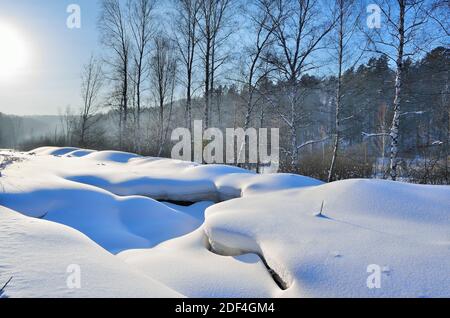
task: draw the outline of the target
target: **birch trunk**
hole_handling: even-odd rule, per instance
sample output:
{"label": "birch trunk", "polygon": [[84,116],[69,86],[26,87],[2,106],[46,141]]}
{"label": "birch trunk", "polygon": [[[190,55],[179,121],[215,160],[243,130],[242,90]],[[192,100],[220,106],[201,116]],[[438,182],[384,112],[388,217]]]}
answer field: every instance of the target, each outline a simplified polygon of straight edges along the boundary
{"label": "birch trunk", "polygon": [[340,5],[339,27],[338,42],[338,73],[336,93],[335,126],[335,136],[332,159],[328,177],[328,182],[332,182],[334,179],[335,170],[336,162],[338,154],[339,147],[340,131],[340,115],[341,101],[342,93],[341,95],[342,83],[342,77],[343,55],[343,42],[344,30],[343,3],[341,0]]}
{"label": "birch trunk", "polygon": [[397,180],[398,154],[398,145],[399,131],[400,117],[401,95],[403,71],[403,60],[405,36],[405,30],[404,26],[405,20],[405,1],[401,0],[399,3],[400,8],[399,14],[398,35],[399,43],[397,53],[396,66],[395,89],[395,95],[393,105],[393,110],[394,112],[393,119],[390,131],[391,142],[390,153],[390,176],[393,181]]}

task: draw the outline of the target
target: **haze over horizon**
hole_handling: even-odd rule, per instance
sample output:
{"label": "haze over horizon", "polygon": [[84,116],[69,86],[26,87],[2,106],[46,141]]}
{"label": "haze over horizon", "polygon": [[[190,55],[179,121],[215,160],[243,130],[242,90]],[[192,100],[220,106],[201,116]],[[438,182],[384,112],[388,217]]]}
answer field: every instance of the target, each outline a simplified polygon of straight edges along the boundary
{"label": "haze over horizon", "polygon": [[[82,102],[80,96],[81,70],[92,54],[101,55],[103,49],[99,40],[98,19],[100,12],[100,2],[95,0],[64,0],[39,2],[31,0],[1,0],[0,5],[0,36],[12,32],[14,40],[25,52],[23,57],[12,56],[14,49],[9,54],[0,54],[0,65],[3,69],[11,64],[17,64],[17,70],[10,76],[0,76],[0,112],[5,114],[18,115],[56,115],[69,106],[77,109]],[[81,9],[81,28],[68,28],[66,22],[71,13],[66,11],[70,4],[78,4]],[[233,41],[239,49],[246,40],[245,33],[236,28]],[[159,2],[159,8],[164,13],[170,6],[169,2]],[[229,81],[234,76],[228,68],[225,78]],[[3,41],[2,48],[7,50],[11,43]],[[245,28],[245,23],[240,20],[238,28]],[[232,55],[233,64],[238,62],[239,58]],[[167,19],[169,29],[173,21]],[[235,65],[236,73],[239,66]]]}

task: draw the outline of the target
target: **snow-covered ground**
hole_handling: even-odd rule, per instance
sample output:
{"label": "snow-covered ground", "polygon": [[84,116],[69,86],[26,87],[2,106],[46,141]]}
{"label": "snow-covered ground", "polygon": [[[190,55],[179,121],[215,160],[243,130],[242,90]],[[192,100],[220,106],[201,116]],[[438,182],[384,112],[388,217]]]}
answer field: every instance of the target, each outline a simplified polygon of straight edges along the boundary
{"label": "snow-covered ground", "polygon": [[[7,297],[300,297],[450,297],[450,187],[415,185],[378,180],[348,180],[326,184],[310,178],[288,174],[271,174],[259,175],[240,168],[218,165],[204,165],[168,159],[142,157],[134,154],[112,151],[96,151],[73,148],[43,147],[27,153],[2,151],[0,186],[0,284],[13,277],[6,290]],[[79,269],[80,288],[71,288],[72,268]]]}

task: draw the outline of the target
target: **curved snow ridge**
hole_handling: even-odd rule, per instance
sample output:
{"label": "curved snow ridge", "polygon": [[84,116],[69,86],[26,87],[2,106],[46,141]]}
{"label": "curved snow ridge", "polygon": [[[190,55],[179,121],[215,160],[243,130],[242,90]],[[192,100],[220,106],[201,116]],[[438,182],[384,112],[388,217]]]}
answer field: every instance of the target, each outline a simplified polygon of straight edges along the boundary
{"label": "curved snow ridge", "polygon": [[134,158],[140,158],[141,156],[131,153],[119,151],[98,151],[89,149],[85,149],[74,147],[56,147],[50,146],[48,147],[40,147],[28,152],[28,154],[43,156],[73,157],[80,157],[95,161],[100,161],[120,163],[126,163]]}
{"label": "curved snow ridge", "polygon": [[258,255],[277,285],[283,290],[287,290],[291,285],[293,281],[292,276],[287,269],[275,260],[271,258],[267,258],[259,245],[255,239],[242,233],[232,232],[228,230],[224,230],[219,228],[212,228],[205,227],[204,230],[209,243],[209,247],[210,251],[216,254],[224,256],[240,256],[248,254],[253,254]]}
{"label": "curved snow ridge", "polygon": [[62,156],[72,152],[81,150],[80,148],[72,147],[57,147],[50,146],[46,147],[40,147],[28,152],[28,154],[32,154],[42,156],[50,155],[53,156]]}
{"label": "curved snow ridge", "polygon": [[121,174],[114,174],[108,170],[87,174],[71,174],[65,179],[101,188],[120,196],[139,195],[162,201],[181,201],[190,202],[209,201],[220,202],[240,197],[288,189],[322,185],[321,181],[306,177],[285,174],[257,175],[246,171],[237,173],[218,173],[214,176],[204,175],[203,170],[209,167],[219,171],[218,166],[197,166],[178,171],[174,170],[165,175],[159,171],[154,173],[143,169],[141,174],[146,176],[139,176],[125,172]]}
{"label": "curved snow ridge", "polygon": [[[292,188],[321,185],[321,181],[299,175],[287,174],[270,174],[262,175],[237,167],[217,164],[203,165],[196,163],[164,158],[143,157],[135,154],[117,151],[95,151],[84,149],[66,147],[62,148],[54,147],[41,147],[30,152],[39,155],[33,158],[36,166],[39,166],[39,173],[60,176],[69,180],[101,188],[120,196],[140,195],[145,196],[158,200],[193,202],[206,201],[213,201],[218,202],[240,197]],[[60,156],[55,160],[49,160],[44,156],[56,156]]]}
{"label": "curved snow ridge", "polygon": [[[93,242],[83,234],[67,226],[43,220],[27,217],[19,213],[0,206],[0,222],[1,226],[0,237],[0,257],[1,261],[0,274],[1,279],[12,277],[11,282],[7,285],[6,293],[8,297],[102,297],[182,297],[184,296],[154,279],[140,273],[116,257],[107,252]],[[81,288],[72,288],[79,285]]]}
{"label": "curved snow ridge", "polygon": [[46,156],[69,157],[83,157],[92,153],[97,152],[96,150],[87,149],[83,149],[75,147],[61,147],[45,146],[47,147],[43,147],[37,148],[28,152],[27,154],[31,155]]}
{"label": "curved snow ridge", "polygon": [[43,179],[36,178],[27,181],[27,184],[20,184],[18,188],[12,177],[4,185],[5,191],[0,194],[0,201],[3,205],[29,216],[41,218],[69,226],[83,233],[104,248],[112,253],[117,253],[123,250],[133,248],[150,248],[162,242],[191,232],[200,226],[202,221],[189,215],[176,210],[150,198],[138,196],[119,197],[102,189],[87,185],[71,182],[54,176]]}
{"label": "curved snow ridge", "polygon": [[117,151],[96,151],[83,156],[83,159],[89,160],[100,161],[112,162],[119,163],[126,163],[130,161],[132,159],[142,157],[140,156],[132,153]]}
{"label": "curved snow ridge", "polygon": [[[143,157],[130,153],[114,151],[100,151],[80,150],[67,152],[61,160],[53,162],[50,173],[56,174],[68,180],[101,188],[120,196],[140,195],[159,200],[192,202],[207,201],[219,202],[239,197],[282,190],[286,189],[320,185],[321,181],[307,177],[291,174],[268,174],[262,175],[237,167],[217,164],[205,165],[177,160],[161,158]],[[44,148],[45,151],[37,149],[35,153],[62,153],[64,149]]]}
{"label": "curved snow ridge", "polygon": [[64,153],[64,157],[83,157],[92,153],[97,152],[94,150],[82,149],[79,149],[72,151],[65,154]]}
{"label": "curved snow ridge", "polygon": [[[267,263],[287,284],[288,289],[283,292],[283,296],[304,297],[450,297],[450,284],[442,277],[447,277],[450,266],[450,255],[447,244],[450,231],[450,187],[415,185],[378,180],[346,180],[323,185],[250,196],[217,204],[207,209],[205,222],[203,226],[213,246],[223,253],[233,253],[249,250],[261,253]],[[370,275],[367,271],[371,264],[381,271],[381,289],[368,289],[367,280]]]}
{"label": "curved snow ridge", "polygon": [[184,201],[188,202],[211,201],[217,202],[219,199],[213,183],[207,180],[183,180],[155,177],[144,177],[136,176],[128,178],[123,173],[119,180],[108,172],[102,173],[71,176],[67,176],[66,179],[72,181],[82,184],[94,186],[105,190],[119,196],[128,196],[137,195],[146,197],[161,201]]}
{"label": "curved snow ridge", "polygon": [[316,186],[323,184],[323,182],[319,180],[304,176],[285,173],[279,173],[275,174],[254,174],[250,175],[240,174],[230,174],[219,177],[214,181],[221,200],[219,201],[224,201],[235,198],[246,197],[257,194],[268,193],[289,189]]}
{"label": "curved snow ridge", "polygon": [[129,250],[119,253],[118,257],[140,272],[156,279],[164,284],[188,297],[199,298],[207,297],[212,298],[265,298],[277,296],[280,290],[271,277],[260,258],[254,254],[247,254],[234,257],[218,255],[209,251],[208,240],[202,228],[200,228],[189,234],[163,243],[151,249]]}

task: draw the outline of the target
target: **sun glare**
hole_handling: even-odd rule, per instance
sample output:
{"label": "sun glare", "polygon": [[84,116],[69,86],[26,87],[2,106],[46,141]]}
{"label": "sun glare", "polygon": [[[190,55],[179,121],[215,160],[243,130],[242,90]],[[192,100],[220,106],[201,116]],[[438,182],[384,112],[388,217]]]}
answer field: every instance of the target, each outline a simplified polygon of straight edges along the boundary
{"label": "sun glare", "polygon": [[10,80],[21,72],[25,68],[27,61],[27,51],[25,43],[23,38],[19,32],[12,27],[8,25],[4,24],[0,24],[0,80]]}

